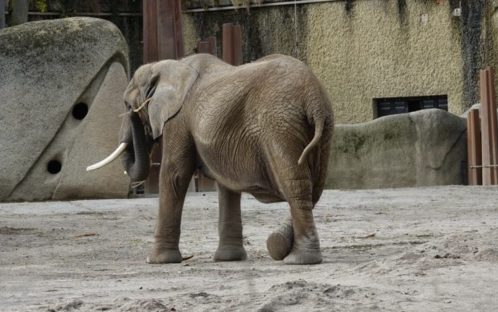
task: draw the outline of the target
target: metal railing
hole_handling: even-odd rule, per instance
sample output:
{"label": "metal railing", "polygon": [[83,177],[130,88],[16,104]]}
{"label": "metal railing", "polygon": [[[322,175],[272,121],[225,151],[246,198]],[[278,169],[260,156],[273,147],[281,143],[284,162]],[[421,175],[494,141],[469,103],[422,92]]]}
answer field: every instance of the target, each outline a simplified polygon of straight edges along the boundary
{"label": "metal railing", "polygon": [[[270,3],[252,4],[250,6],[251,9],[264,8],[270,7],[285,6],[297,5],[310,4],[314,4],[332,2],[344,2],[344,0],[296,0],[294,1],[274,2]],[[196,8],[183,10],[183,13],[189,13],[208,12],[223,11],[240,9],[246,7],[243,5],[238,6],[232,5],[230,6],[225,6],[202,8]]]}

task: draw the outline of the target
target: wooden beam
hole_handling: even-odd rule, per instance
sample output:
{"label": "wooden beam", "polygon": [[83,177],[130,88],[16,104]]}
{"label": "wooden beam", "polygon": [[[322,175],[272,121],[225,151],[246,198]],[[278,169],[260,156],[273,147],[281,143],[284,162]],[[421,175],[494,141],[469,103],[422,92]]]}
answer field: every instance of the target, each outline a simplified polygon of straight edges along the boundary
{"label": "wooden beam", "polygon": [[240,65],[243,63],[242,50],[242,37],[240,25],[234,25],[230,23],[223,24],[222,44],[223,60],[227,63],[234,65]]}
{"label": "wooden beam", "polygon": [[233,64],[233,50],[232,45],[233,45],[232,41],[233,39],[232,32],[233,24],[231,23],[225,23],[222,27],[222,58],[225,62],[229,64]]}
{"label": "wooden beam", "polygon": [[166,59],[177,59],[183,57],[184,55],[180,0],[143,0],[143,10],[144,62],[145,63]]}
{"label": "wooden beam", "polygon": [[177,0],[157,0],[157,26],[158,56],[159,60],[166,59],[178,59],[184,56],[183,45],[183,41],[181,19],[180,2]]}
{"label": "wooden beam", "polygon": [[157,0],[144,0],[143,3],[143,62],[147,63],[158,60],[157,47],[158,42],[157,39],[157,16],[156,12],[157,4]]}
{"label": "wooden beam", "polygon": [[495,73],[494,69],[488,66],[487,71],[487,84],[489,112],[490,112],[489,117],[490,142],[491,162],[491,168],[492,184],[497,186],[498,182],[498,134],[497,113],[496,94],[494,81]]}
{"label": "wooden beam", "polygon": [[[180,0],[143,0],[143,9],[144,63],[152,62],[165,59],[177,59],[183,57],[184,53],[181,14],[181,5]],[[161,144],[155,144],[151,152],[151,165],[149,176],[145,184],[145,193],[152,194],[158,193],[159,187],[159,180],[160,164],[162,157],[162,149]]]}
{"label": "wooden beam", "polygon": [[218,56],[217,51],[216,37],[215,36],[211,36],[207,39],[209,46],[209,53],[215,56]]}
{"label": "wooden beam", "polygon": [[482,185],[482,168],[481,139],[480,122],[479,109],[473,109],[468,113],[467,120],[467,137],[468,171],[468,185]]}
{"label": "wooden beam", "polygon": [[498,161],[498,137],[497,133],[498,129],[497,125],[496,108],[496,93],[494,87],[494,70],[488,67],[480,71],[480,87],[481,109],[481,122],[482,158],[483,174],[482,172],[483,185],[493,185],[498,183]]}
{"label": "wooden beam", "polygon": [[203,41],[198,41],[197,48],[197,53],[210,53],[209,42],[205,40]]}
{"label": "wooden beam", "polygon": [[240,65],[243,63],[242,50],[242,38],[241,29],[240,25],[234,25],[232,28],[232,45],[233,65]]}

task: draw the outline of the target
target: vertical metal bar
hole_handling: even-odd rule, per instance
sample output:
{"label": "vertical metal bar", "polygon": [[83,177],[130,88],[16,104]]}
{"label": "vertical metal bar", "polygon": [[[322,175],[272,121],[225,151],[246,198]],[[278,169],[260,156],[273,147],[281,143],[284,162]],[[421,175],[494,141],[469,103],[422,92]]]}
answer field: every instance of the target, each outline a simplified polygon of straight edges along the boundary
{"label": "vertical metal bar", "polygon": [[480,71],[480,79],[481,119],[481,124],[482,162],[483,168],[482,173],[483,185],[492,185],[492,172],[490,166],[492,162],[491,156],[490,135],[490,120],[489,115],[493,112],[490,112],[489,108],[488,88],[487,77],[488,77],[486,69]]}
{"label": "vertical metal bar", "polygon": [[222,38],[222,57],[225,62],[229,64],[233,64],[233,39],[232,32],[233,24],[231,23],[225,23],[224,25],[223,23]]}
{"label": "vertical metal bar", "polygon": [[242,40],[241,29],[240,25],[234,25],[232,28],[232,53],[233,61],[232,65],[240,65],[243,63],[242,54]]}
{"label": "vertical metal bar", "polygon": [[468,172],[468,185],[482,185],[482,168],[480,168],[482,163],[481,146],[480,119],[479,114],[479,110],[473,109],[468,113],[467,120],[467,138]]}

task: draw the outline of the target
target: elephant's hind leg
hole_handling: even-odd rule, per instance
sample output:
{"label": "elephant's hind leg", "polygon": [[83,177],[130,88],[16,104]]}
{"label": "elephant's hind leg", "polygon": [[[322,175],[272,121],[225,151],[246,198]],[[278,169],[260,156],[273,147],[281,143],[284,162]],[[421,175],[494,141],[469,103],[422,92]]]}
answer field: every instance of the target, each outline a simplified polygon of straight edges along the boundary
{"label": "elephant's hind leg", "polygon": [[284,259],[284,263],[289,264],[317,264],[322,262],[322,259],[318,235],[314,221],[312,211],[313,206],[311,200],[291,199],[289,201],[293,222],[294,240],[291,252]]}
{"label": "elephant's hind leg", "polygon": [[214,261],[230,261],[245,260],[247,256],[243,244],[242,227],[240,201],[241,199],[241,194],[236,192],[231,191],[224,187],[218,184],[219,204],[219,245],[214,257]]}
{"label": "elephant's hind leg", "polygon": [[[267,243],[271,256],[277,259],[283,257],[286,264],[314,264],[321,263],[322,259],[318,235],[314,221],[312,212],[314,205],[312,195],[313,187],[310,170],[305,164],[297,166],[297,162],[290,158],[285,158],[273,163],[274,167],[274,175],[280,188],[289,204],[292,220],[292,227],[288,224],[284,224],[285,230],[276,235],[270,235],[269,240],[270,244]],[[289,233],[291,229],[293,234],[293,239],[291,243],[289,241]],[[288,253],[289,244],[293,245]]]}

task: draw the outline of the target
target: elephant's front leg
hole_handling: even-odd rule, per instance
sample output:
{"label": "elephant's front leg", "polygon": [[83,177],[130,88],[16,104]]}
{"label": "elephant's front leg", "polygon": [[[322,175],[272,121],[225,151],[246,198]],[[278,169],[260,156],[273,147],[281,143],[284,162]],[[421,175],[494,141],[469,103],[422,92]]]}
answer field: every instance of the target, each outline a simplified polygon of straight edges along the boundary
{"label": "elephant's front leg", "polygon": [[158,218],[154,236],[155,240],[153,251],[147,259],[147,263],[178,263],[182,261],[182,257],[179,248],[179,244],[181,221],[182,212],[185,195],[189,184],[185,181],[179,182],[187,179],[177,176],[174,172],[165,173],[161,167],[160,186],[160,200]]}
{"label": "elephant's front leg", "polygon": [[241,213],[240,203],[241,197],[240,193],[233,192],[218,184],[219,204],[219,245],[214,257],[214,261],[229,261],[244,260],[247,256],[243,244]]}
{"label": "elephant's front leg", "polygon": [[147,263],[178,263],[182,261],[182,257],[179,248],[179,244],[182,212],[185,198],[195,167],[195,152],[192,144],[179,135],[177,136],[164,136],[163,143],[163,154],[160,172],[160,178],[159,197],[160,197],[158,218],[154,236],[155,240],[153,251],[147,259]]}

